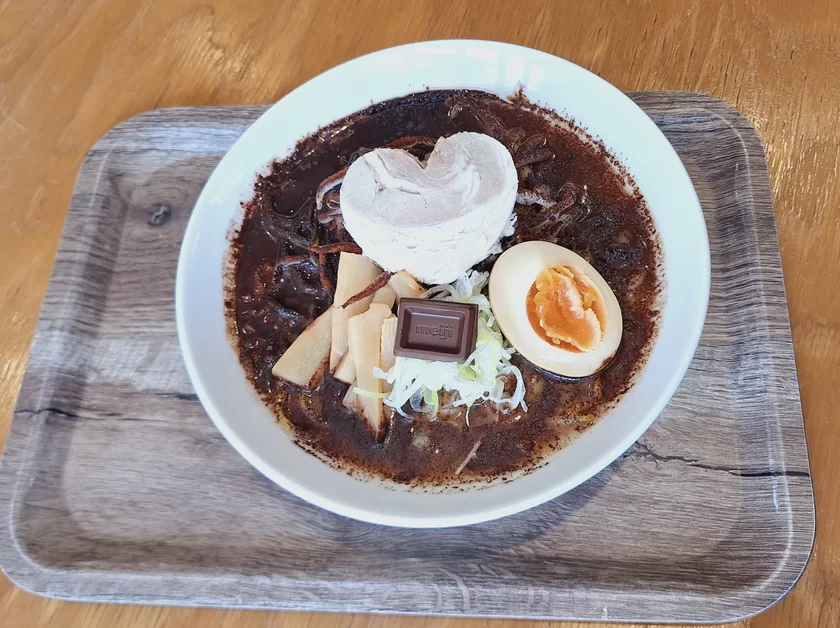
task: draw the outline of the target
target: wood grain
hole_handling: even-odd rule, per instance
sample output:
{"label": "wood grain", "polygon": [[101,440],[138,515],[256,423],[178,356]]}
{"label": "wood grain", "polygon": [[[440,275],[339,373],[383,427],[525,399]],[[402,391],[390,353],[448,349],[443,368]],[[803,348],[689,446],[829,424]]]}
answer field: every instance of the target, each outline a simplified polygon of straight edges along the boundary
{"label": "wood grain", "polygon": [[[513,3],[449,2],[287,2],[247,10],[234,1],[145,3],[28,1],[0,4],[0,184],[4,229],[0,230],[0,382],[0,424],[10,419],[76,171],[85,153],[99,136],[120,120],[157,106],[271,102],[314,74],[357,54],[408,41],[452,36],[494,38],[537,47],[581,63],[624,89],[686,89],[711,93],[736,105],[758,128],[767,147],[818,507],[818,537],[814,557],[798,587],[773,610],[742,624],[758,628],[773,626],[836,626],[840,621],[839,528],[834,514],[840,502],[840,489],[831,471],[840,434],[834,418],[840,398],[840,300],[835,289],[840,271],[840,185],[835,181],[840,151],[835,124],[840,106],[837,76],[840,71],[840,6],[835,2],[666,2]],[[400,619],[360,616],[261,613],[74,605],[35,598],[4,582],[0,586],[0,618],[10,625],[127,626],[235,626],[497,625],[482,620]]]}

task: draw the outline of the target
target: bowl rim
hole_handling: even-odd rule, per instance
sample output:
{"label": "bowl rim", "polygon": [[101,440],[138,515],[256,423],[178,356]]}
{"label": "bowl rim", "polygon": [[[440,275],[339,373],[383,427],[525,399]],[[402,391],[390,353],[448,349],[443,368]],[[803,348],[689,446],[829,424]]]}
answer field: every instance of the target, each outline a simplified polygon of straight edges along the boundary
{"label": "bowl rim", "polygon": [[[461,526],[488,521],[526,510],[561,495],[587,480],[613,462],[645,432],[664,409],[686,372],[699,342],[707,312],[710,287],[710,257],[708,236],[699,199],[683,163],[665,136],[645,112],[620,90],[593,73],[569,61],[541,51],[502,42],[452,39],[413,43],[380,50],[349,60],[314,77],[290,92],[261,115],[233,145],[219,163],[201,193],[188,223],[178,261],[175,295],[176,320],[180,347],[190,379],[204,408],[219,431],[248,462],[268,478],[297,496],[324,509],[352,518],[377,524],[419,528]],[[575,73],[584,73],[625,107],[629,106],[643,114],[649,131],[661,137],[657,150],[666,151],[687,182],[686,198],[681,199],[698,218],[702,228],[696,235],[706,254],[705,260],[698,260],[697,287],[702,298],[702,308],[696,311],[692,326],[681,351],[666,380],[661,382],[661,392],[644,412],[644,418],[610,447],[578,468],[574,475],[550,483],[541,490],[523,493],[516,499],[454,514],[395,513],[354,503],[352,499],[329,497],[290,477],[269,460],[259,454],[215,405],[212,394],[201,377],[184,309],[187,296],[186,278],[190,264],[188,250],[195,245],[200,227],[196,218],[201,207],[210,202],[208,198],[210,183],[224,171],[235,148],[280,106],[285,99],[317,82],[326,80],[385,55],[418,53],[429,47],[452,46],[460,51],[473,46],[505,55],[524,55]],[[633,175],[633,169],[611,150],[611,154]],[[559,451],[570,451],[581,438],[577,438]],[[442,493],[412,493],[428,497],[442,495]],[[315,130],[304,129],[301,138]],[[596,132],[587,128],[587,132],[600,139]],[[547,466],[556,453],[542,463]],[[324,465],[322,461],[307,453],[306,455]]]}

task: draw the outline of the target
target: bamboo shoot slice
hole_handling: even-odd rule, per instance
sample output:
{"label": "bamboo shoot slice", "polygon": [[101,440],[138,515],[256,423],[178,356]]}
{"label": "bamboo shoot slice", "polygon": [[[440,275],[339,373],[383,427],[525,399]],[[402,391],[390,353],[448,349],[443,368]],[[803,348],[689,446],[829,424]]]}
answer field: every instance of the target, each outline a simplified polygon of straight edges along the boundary
{"label": "bamboo shoot slice", "polygon": [[398,304],[401,298],[418,298],[425,290],[422,285],[417,282],[408,272],[403,270],[398,272],[390,278],[389,283],[390,287],[396,292],[396,301]]}
{"label": "bamboo shoot slice", "polygon": [[331,371],[335,370],[339,365],[348,348],[347,339],[347,319],[366,311],[374,297],[368,297],[350,305],[346,309],[339,306],[371,284],[382,271],[374,263],[364,256],[351,253],[341,252],[339,260],[338,276],[334,301],[334,315],[332,325],[332,345],[330,353],[330,367]]}
{"label": "bamboo shoot slice", "polygon": [[[392,315],[384,320],[382,325],[380,345],[380,369],[386,373],[394,366],[396,357],[394,353],[398,324],[398,318]],[[382,385],[383,392],[390,393],[392,388],[391,384],[383,380]]]}
{"label": "bamboo shoot slice", "polygon": [[373,304],[367,312],[350,318],[347,324],[349,350],[353,357],[356,369],[356,384],[361,414],[375,440],[382,441],[385,425],[382,397],[382,387],[383,381],[374,375],[374,368],[381,364],[381,334],[383,322],[391,315],[391,310],[385,304]]}
{"label": "bamboo shoot slice", "polygon": [[356,384],[354,380],[353,382],[351,382],[342,402],[345,407],[358,414],[361,415],[361,407],[359,403],[359,398],[355,391]]}
{"label": "bamboo shoot slice", "polygon": [[335,371],[334,374],[335,379],[349,385],[356,381],[356,376],[355,363],[354,363],[352,351],[348,351],[344,356]]}
{"label": "bamboo shoot slice", "polygon": [[[334,377],[343,383],[350,384],[355,381],[356,377],[355,365],[352,354],[349,350],[341,359],[339,365],[335,368]],[[396,294],[390,286],[386,285],[373,295],[373,303],[379,303],[385,305],[390,309],[394,305]]]}
{"label": "bamboo shoot slice", "polygon": [[[349,317],[348,310],[337,306],[333,306],[332,334],[331,349],[329,357],[329,364],[330,370],[334,372],[347,352],[347,321]],[[359,309],[356,314],[361,313],[361,309],[352,306],[354,310]]]}
{"label": "bamboo shoot slice", "polygon": [[373,296],[372,303],[379,303],[387,305],[389,308],[393,308],[397,296],[395,290],[389,285],[387,284],[379,289]]}
{"label": "bamboo shoot slice", "polygon": [[310,387],[330,353],[332,330],[333,311],[331,307],[305,329],[279,359],[271,370],[273,375],[284,380],[302,387]]}

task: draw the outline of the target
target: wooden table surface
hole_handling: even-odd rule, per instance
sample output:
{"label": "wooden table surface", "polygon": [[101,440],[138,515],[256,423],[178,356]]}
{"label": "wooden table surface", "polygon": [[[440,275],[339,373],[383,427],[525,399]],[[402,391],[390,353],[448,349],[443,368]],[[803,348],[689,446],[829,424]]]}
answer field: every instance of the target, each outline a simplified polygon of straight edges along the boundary
{"label": "wooden table surface", "polygon": [[[313,76],[345,60],[381,48],[419,40],[458,37],[502,40],[542,49],[578,63],[625,90],[676,89],[710,93],[735,105],[755,124],[767,147],[817,504],[817,539],[813,557],[800,582],[778,606],[738,626],[832,628],[840,625],[840,488],[835,467],[840,443],[840,143],[840,0],[827,0],[567,1],[397,0],[278,0],[274,2],[150,0],[0,0],[0,446],[5,440],[77,170],[86,152],[105,131],[125,118],[155,107],[271,103]],[[0,574],[0,626],[158,627],[449,626],[460,628],[504,625],[503,621],[131,607],[77,604],[42,599],[18,589]],[[573,624],[540,623],[554,628]]]}

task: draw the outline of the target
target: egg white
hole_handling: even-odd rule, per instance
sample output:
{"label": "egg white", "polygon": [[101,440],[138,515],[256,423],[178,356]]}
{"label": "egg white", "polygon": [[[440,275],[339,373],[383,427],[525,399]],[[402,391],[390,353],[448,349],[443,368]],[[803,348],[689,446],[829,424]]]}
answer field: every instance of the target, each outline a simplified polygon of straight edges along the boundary
{"label": "egg white", "polygon": [[[615,354],[621,341],[623,325],[620,307],[613,291],[599,273],[584,259],[572,251],[549,242],[532,241],[516,245],[503,253],[495,263],[490,276],[489,293],[491,307],[502,332],[515,349],[525,358],[539,367],[553,373],[568,377],[583,377],[594,374],[603,368]],[[526,298],[539,273],[544,269],[563,265],[575,268],[587,275],[599,289],[604,299],[607,314],[606,329],[600,344],[591,352],[581,353],[565,350],[544,340],[533,328],[528,318],[526,308]]]}

